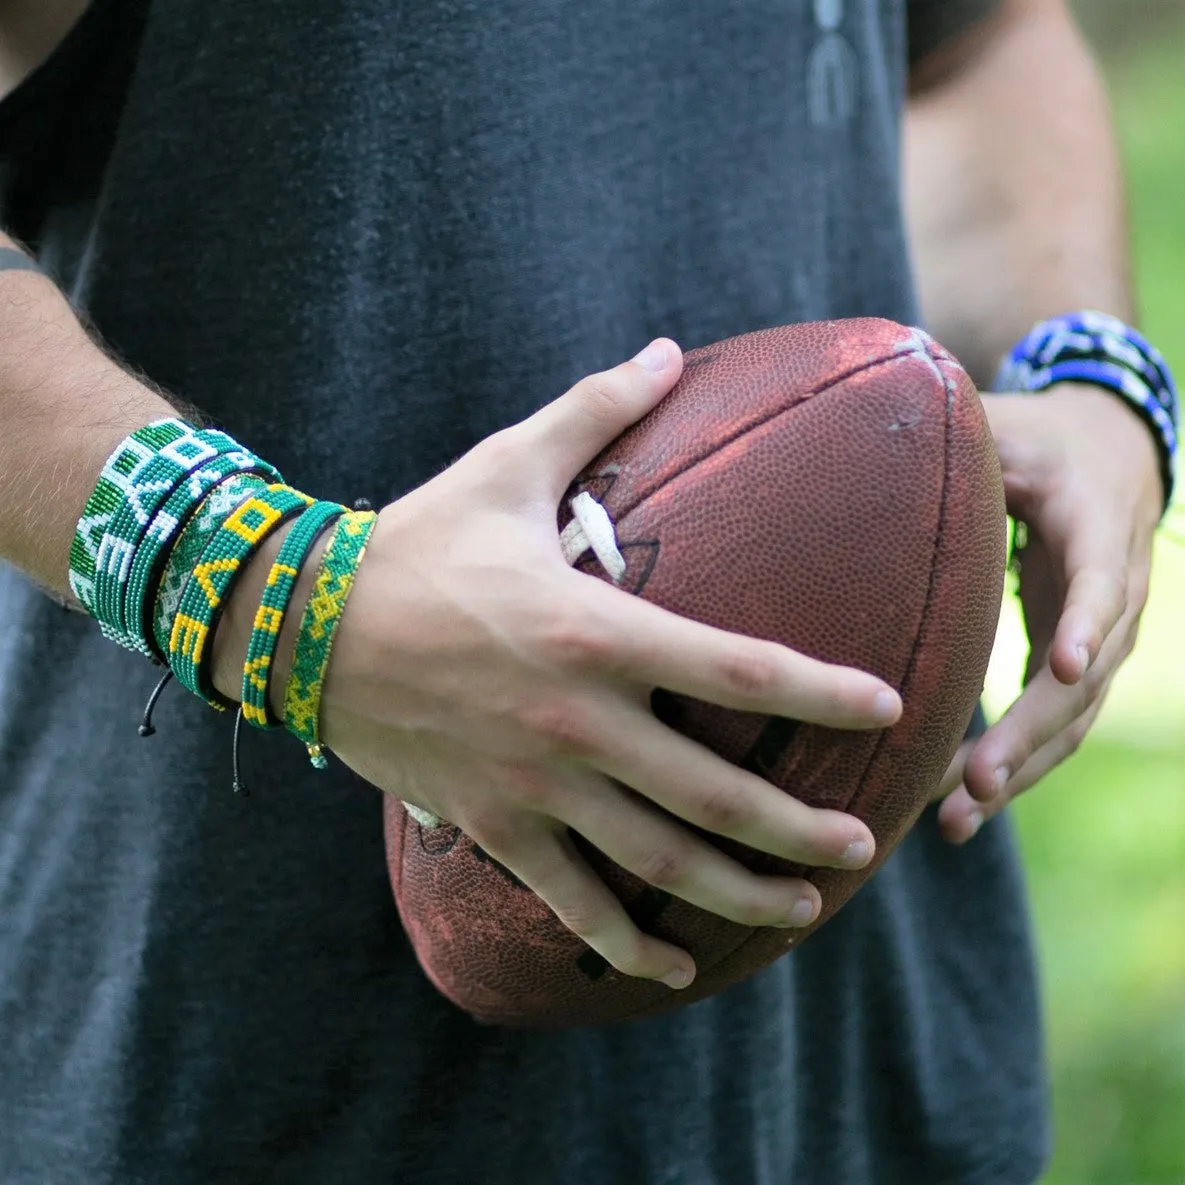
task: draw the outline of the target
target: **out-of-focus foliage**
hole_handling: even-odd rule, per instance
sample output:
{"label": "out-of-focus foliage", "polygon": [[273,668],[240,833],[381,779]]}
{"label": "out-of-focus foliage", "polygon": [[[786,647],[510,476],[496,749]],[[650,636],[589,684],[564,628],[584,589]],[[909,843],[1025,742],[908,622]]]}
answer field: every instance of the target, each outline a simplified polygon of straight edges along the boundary
{"label": "out-of-focus foliage", "polygon": [[[1185,1185],[1185,501],[1181,497],[1158,551],[1152,594],[1137,652],[1117,680],[1102,718],[1079,754],[1018,803],[1016,811],[1030,875],[1044,977],[1055,1097],[1057,1152],[1048,1185]],[[1112,93],[1128,171],[1136,267],[1145,328],[1185,380],[1185,0],[1080,0],[1083,23],[1097,43]],[[1007,608],[988,693],[998,711],[1014,695],[1023,658],[1023,634],[1014,605]]]}

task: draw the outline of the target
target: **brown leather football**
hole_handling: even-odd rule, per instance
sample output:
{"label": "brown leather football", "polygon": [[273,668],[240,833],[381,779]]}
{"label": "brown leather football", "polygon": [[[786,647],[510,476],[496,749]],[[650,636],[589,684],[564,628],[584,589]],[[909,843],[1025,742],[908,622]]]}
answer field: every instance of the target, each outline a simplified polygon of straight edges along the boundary
{"label": "brown leather football", "polygon": [[976,390],[957,362],[924,333],[888,321],[868,319],[801,325],[752,333],[689,352],[678,386],[653,412],[614,442],[575,483],[562,503],[558,527],[580,570],[607,581],[617,568],[619,586],[673,612],[728,630],[778,641],[805,654],[871,671],[901,691],[905,713],[892,729],[848,732],[742,713],[656,692],[654,710],[675,728],[812,805],[850,811],[868,824],[879,846],[874,866],[859,872],[805,869],[716,837],[712,840],[755,871],[807,876],[822,892],[823,913],[809,929],[750,928],[725,920],[648,886],[574,838],[641,927],[690,951],[698,967],[696,982],[683,992],[620,974],[558,922],[544,903],[454,826],[423,827],[392,798],[385,803],[390,877],[405,927],[427,976],[448,998],[479,1019],[517,1025],[593,1025],[650,1015],[712,995],[776,960],[834,915],[899,842],[926,805],[964,734],[982,686],[996,629],[1005,565],[1005,516],[1000,465]]}

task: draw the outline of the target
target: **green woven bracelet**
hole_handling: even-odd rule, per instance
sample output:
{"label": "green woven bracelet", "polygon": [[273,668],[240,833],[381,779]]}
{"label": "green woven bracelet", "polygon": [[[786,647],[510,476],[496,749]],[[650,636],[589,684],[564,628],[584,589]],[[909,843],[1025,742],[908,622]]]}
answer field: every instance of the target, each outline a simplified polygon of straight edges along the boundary
{"label": "green woven bracelet", "polygon": [[192,571],[212,537],[232,512],[248,498],[266,490],[266,479],[250,475],[236,475],[214,487],[192,517],[172,550],[157,588],[153,617],[153,637],[158,655],[167,658],[172,627]]}
{"label": "green woven bracelet", "polygon": [[[108,626],[107,635],[134,650],[134,643],[129,631],[126,610],[126,592],[136,557],[157,513],[189,473],[224,452],[241,450],[232,438],[216,430],[205,431],[186,426],[186,432],[159,448],[153,456],[128,475],[123,502],[113,516],[100,548],[100,561],[96,565],[95,596],[97,617]],[[111,562],[101,562],[106,555]]]}
{"label": "green woven bracelet", "polygon": [[311,504],[313,499],[287,486],[271,484],[261,493],[247,499],[231,513],[211,539],[187,582],[171,631],[168,650],[169,664],[179,682],[218,709],[230,706],[227,700],[210,687],[207,677],[209,650],[206,644],[213,632],[222,608],[235,580],[257,548],[274,529]]}
{"label": "green woven bracelet", "polygon": [[319,722],[321,697],[335,633],[377,518],[376,513],[350,511],[339,518],[323,556],[313,588],[304,612],[295,645],[292,668],[285,691],[285,725],[305,744],[314,768],[323,769],[328,766],[321,747]]}
{"label": "green woven bracelet", "polygon": [[258,728],[269,729],[280,726],[271,710],[269,700],[270,679],[276,645],[299,573],[314,545],[329,524],[346,512],[346,507],[334,502],[320,501],[309,507],[291,528],[270,571],[256,616],[244,666],[242,690],[242,711],[244,719]]}
{"label": "green woven bracelet", "polygon": [[[198,429],[176,418],[153,422],[124,439],[108,459],[75,531],[71,549],[71,586],[86,608],[98,618],[104,635],[132,649],[151,654],[142,630],[141,592],[129,598],[133,578],[141,590],[175,531],[179,515],[189,507],[175,496],[193,474],[226,453],[249,455],[233,438],[216,429]],[[279,478],[275,471],[256,458],[254,466]],[[164,513],[168,504],[176,513]]]}
{"label": "green woven bracelet", "polygon": [[152,422],[124,439],[108,459],[77,525],[71,546],[69,583],[74,595],[91,614],[95,615],[97,570],[100,563],[119,565],[121,548],[117,539],[109,540],[108,531],[114,517],[135,485],[136,476],[162,448],[192,431],[190,426],[174,417]]}
{"label": "green woven bracelet", "polygon": [[157,656],[151,644],[151,625],[147,605],[174,543],[211,488],[236,473],[253,472],[272,480],[280,480],[273,469],[247,450],[236,449],[216,455],[212,460],[184,476],[155,516],[137,546],[123,597],[124,635],[116,638],[110,627],[102,627],[105,634],[131,649],[150,657]]}

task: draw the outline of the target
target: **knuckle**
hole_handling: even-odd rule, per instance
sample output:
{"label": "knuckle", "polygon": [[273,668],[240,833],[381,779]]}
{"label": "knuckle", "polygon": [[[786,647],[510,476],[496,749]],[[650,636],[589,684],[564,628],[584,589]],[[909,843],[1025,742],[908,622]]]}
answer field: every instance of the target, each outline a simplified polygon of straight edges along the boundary
{"label": "knuckle", "polygon": [[720,678],[727,690],[744,699],[760,699],[768,697],[775,691],[779,681],[779,666],[771,654],[763,648],[753,647],[740,650],[722,659],[720,666]]}
{"label": "knuckle", "polygon": [[617,425],[628,410],[629,399],[625,385],[615,371],[605,371],[587,377],[579,382],[574,389],[583,413],[601,425]]}
{"label": "knuckle", "polygon": [[566,928],[592,945],[604,932],[606,928],[605,911],[592,901],[586,900],[575,900],[559,904],[553,904],[552,908],[556,917]]}
{"label": "knuckle", "polygon": [[731,835],[741,828],[747,814],[742,795],[732,786],[717,786],[703,796],[697,804],[698,825],[715,834]]}
{"label": "knuckle", "polygon": [[546,657],[557,666],[570,670],[599,670],[611,666],[615,657],[615,647],[610,633],[593,613],[566,613],[556,617],[544,628],[542,644]]}
{"label": "knuckle", "polygon": [[577,702],[567,698],[558,698],[552,701],[543,701],[522,709],[519,723],[527,732],[540,740],[547,752],[554,756],[581,757],[590,755],[596,748],[596,729],[589,712]]}
{"label": "knuckle", "polygon": [[551,814],[557,799],[557,788],[554,774],[542,768],[531,766],[522,766],[515,769],[511,776],[510,785],[515,803],[523,809],[539,813]]}
{"label": "knuckle", "polygon": [[643,880],[654,887],[674,892],[685,883],[690,862],[688,852],[670,846],[651,850],[642,857],[634,871]]}

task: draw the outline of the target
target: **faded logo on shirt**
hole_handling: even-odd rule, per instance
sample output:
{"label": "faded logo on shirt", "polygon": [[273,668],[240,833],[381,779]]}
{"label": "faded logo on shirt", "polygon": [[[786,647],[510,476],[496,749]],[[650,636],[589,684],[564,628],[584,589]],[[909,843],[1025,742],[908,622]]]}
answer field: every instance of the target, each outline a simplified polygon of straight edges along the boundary
{"label": "faded logo on shirt", "polygon": [[841,30],[845,14],[845,0],[812,0],[818,37],[809,55],[807,70],[807,106],[810,123],[819,128],[833,128],[848,123],[855,115],[858,94],[859,64],[857,54]]}

